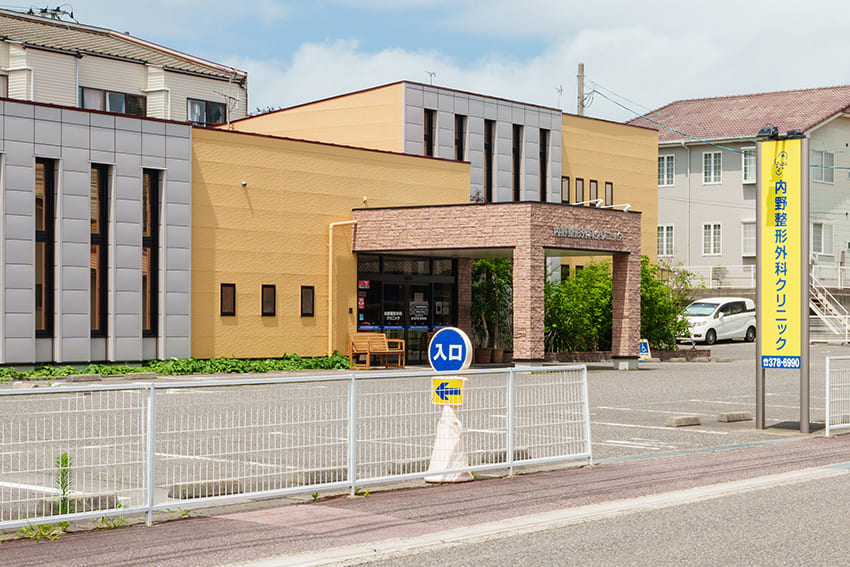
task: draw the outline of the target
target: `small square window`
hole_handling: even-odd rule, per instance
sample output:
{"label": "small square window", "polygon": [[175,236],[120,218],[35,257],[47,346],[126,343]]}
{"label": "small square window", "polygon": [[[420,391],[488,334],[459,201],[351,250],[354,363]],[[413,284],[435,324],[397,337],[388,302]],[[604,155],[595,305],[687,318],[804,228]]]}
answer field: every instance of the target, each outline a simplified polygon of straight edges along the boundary
{"label": "small square window", "polygon": [[262,285],[262,294],[261,300],[262,304],[261,308],[262,316],[276,316],[276,289],[275,285]]}
{"label": "small square window", "polygon": [[220,292],[221,298],[221,302],[220,306],[221,312],[221,316],[235,316],[236,288],[235,284],[227,283],[222,283]]}
{"label": "small square window", "polygon": [[314,317],[314,305],[315,293],[314,286],[301,286],[301,317]]}

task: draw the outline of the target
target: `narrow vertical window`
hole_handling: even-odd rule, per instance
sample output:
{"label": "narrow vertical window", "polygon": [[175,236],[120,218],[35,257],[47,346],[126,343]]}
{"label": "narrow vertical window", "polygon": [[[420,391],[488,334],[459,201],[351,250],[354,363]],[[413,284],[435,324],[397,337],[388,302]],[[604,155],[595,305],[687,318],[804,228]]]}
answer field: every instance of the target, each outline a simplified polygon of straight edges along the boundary
{"label": "narrow vertical window", "polygon": [[435,111],[431,109],[424,109],[424,155],[432,157],[434,156],[435,128]]}
{"label": "narrow vertical window", "polygon": [[108,205],[107,196],[108,174],[108,166],[102,165],[92,165],[90,185],[90,222],[91,226],[90,239],[90,317],[91,337],[105,336],[107,331],[107,269]]}
{"label": "narrow vertical window", "polygon": [[301,317],[314,317],[314,297],[315,291],[313,286],[301,286]]}
{"label": "narrow vertical window", "polygon": [[589,180],[589,195],[588,200],[594,200],[598,199],[598,184],[596,180]]}
{"label": "narrow vertical window", "polygon": [[484,147],[484,176],[485,194],[486,202],[493,202],[493,171],[494,159],[495,137],[495,121],[491,120],[485,120]]}
{"label": "narrow vertical window", "polygon": [[143,336],[156,336],[157,330],[158,300],[158,278],[159,218],[160,171],[144,169],[142,179],[143,222],[142,239],[142,312]]}
{"label": "narrow vertical window", "polygon": [[261,312],[262,316],[276,316],[276,285],[262,285],[261,292]]}
{"label": "narrow vertical window", "polygon": [[540,201],[545,203],[548,199],[548,166],[549,154],[548,150],[549,142],[549,130],[544,129],[540,129],[539,134],[539,171],[540,183],[539,187],[540,195]]}
{"label": "narrow vertical window", "polygon": [[742,150],[742,161],[743,183],[756,183],[756,148],[752,147],[744,147]]}
{"label": "narrow vertical window", "polygon": [[604,205],[609,206],[614,205],[613,194],[613,182],[605,182],[605,186]]}
{"label": "narrow vertical window", "polygon": [[570,177],[561,177],[561,202],[565,204],[570,204]]}
{"label": "narrow vertical window", "polygon": [[673,229],[673,225],[659,225],[657,228],[657,256],[673,256],[673,238],[674,234]]}
{"label": "narrow vertical window", "polygon": [[717,151],[718,152],[707,152],[703,153],[703,184],[717,184],[721,183],[722,162],[721,161],[721,152]]}
{"label": "narrow vertical window", "polygon": [[53,267],[55,211],[55,165],[53,160],[36,159],[35,170],[35,245],[35,329],[36,337],[51,337],[53,330]]}
{"label": "narrow vertical window", "polygon": [[220,286],[220,316],[236,316],[236,285],[231,283],[222,283]]}
{"label": "narrow vertical window", "polygon": [[455,115],[455,159],[458,161],[463,161],[465,157],[466,116],[460,115]]}
{"label": "narrow vertical window", "polygon": [[521,201],[521,175],[523,126],[519,125],[513,125],[512,146],[512,160],[513,198],[515,202]]}
{"label": "narrow vertical window", "polygon": [[575,204],[583,203],[584,199],[584,180],[580,178],[575,179]]}
{"label": "narrow vertical window", "polygon": [[720,223],[705,223],[703,226],[703,256],[720,255],[721,249],[721,227]]}

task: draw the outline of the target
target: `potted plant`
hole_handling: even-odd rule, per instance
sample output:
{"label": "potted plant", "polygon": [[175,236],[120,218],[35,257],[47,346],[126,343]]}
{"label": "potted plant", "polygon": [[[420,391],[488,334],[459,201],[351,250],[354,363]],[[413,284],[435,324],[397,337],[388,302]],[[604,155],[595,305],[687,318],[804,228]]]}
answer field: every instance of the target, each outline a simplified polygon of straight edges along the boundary
{"label": "potted plant", "polygon": [[476,346],[476,363],[501,362],[504,350],[512,344],[512,260],[504,258],[489,258],[478,260],[472,264],[472,296],[471,315]]}

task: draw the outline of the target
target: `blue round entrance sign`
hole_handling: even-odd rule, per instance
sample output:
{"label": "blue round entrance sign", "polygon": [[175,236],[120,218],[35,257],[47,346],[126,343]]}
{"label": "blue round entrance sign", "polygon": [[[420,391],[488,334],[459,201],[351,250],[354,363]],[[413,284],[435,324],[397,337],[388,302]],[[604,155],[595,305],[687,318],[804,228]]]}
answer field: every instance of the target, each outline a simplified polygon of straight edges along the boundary
{"label": "blue round entrance sign", "polygon": [[470,339],[465,332],[460,329],[452,327],[448,327],[439,330],[432,338],[428,347],[428,359],[431,366],[437,372],[454,372],[469,368],[472,358],[472,347]]}

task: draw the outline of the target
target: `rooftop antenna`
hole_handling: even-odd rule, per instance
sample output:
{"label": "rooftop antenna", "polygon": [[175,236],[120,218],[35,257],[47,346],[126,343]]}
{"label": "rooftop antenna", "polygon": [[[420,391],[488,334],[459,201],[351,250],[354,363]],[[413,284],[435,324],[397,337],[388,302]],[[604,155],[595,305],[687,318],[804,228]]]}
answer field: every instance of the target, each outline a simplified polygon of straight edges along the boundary
{"label": "rooftop antenna", "polygon": [[230,94],[217,91],[213,91],[214,93],[219,95],[223,97],[226,101],[227,110],[226,117],[226,122],[228,129],[230,128],[231,114],[238,106],[239,101],[238,97],[234,96]]}
{"label": "rooftop antenna", "polygon": [[433,80],[436,75],[436,72],[427,71],[426,69],[425,73],[429,75],[430,80],[430,84],[433,85]]}
{"label": "rooftop antenna", "polygon": [[[80,23],[74,18],[73,7],[69,4],[63,4],[63,5],[52,8],[45,7],[34,10],[31,7],[26,14],[31,15],[35,15],[51,19],[58,21],[62,21],[62,16],[67,16],[76,23]],[[66,7],[70,8],[70,11],[63,9]]]}

